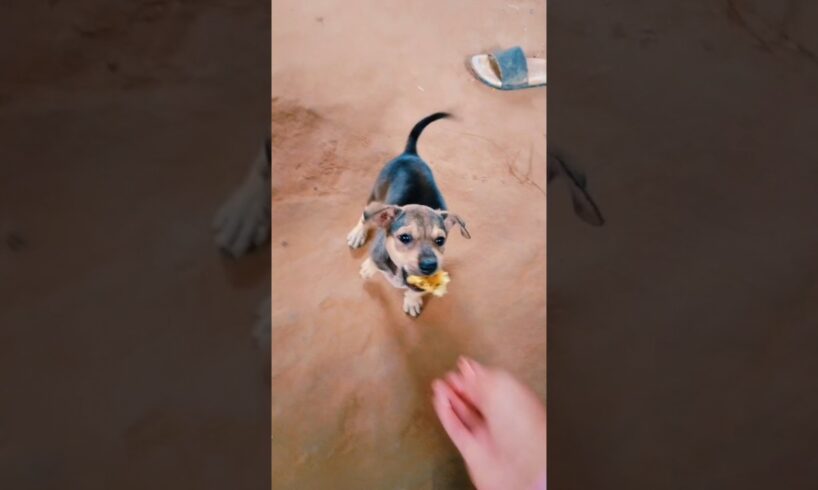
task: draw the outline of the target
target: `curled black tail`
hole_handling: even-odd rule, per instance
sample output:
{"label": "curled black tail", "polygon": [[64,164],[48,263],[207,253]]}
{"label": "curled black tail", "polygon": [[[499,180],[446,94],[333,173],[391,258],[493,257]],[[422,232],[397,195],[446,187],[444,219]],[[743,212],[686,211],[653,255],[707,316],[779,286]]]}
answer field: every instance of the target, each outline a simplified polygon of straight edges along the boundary
{"label": "curled black tail", "polygon": [[439,119],[451,117],[451,114],[443,112],[437,112],[422,119],[414,126],[409,135],[406,146],[405,153],[413,154],[417,155],[417,149],[416,145],[419,137],[427,125]]}

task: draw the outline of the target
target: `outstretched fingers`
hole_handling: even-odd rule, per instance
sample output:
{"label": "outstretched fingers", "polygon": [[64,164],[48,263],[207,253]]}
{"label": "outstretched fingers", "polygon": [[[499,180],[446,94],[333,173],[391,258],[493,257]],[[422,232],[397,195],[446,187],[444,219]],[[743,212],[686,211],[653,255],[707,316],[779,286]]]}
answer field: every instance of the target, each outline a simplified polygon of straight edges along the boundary
{"label": "outstretched fingers", "polygon": [[454,394],[451,403],[453,409],[458,417],[473,434],[480,430],[485,423],[482,415],[472,402],[466,398],[463,392],[463,383],[461,375],[453,372],[446,376],[445,381],[452,390]]}
{"label": "outstretched fingers", "polygon": [[[474,448],[475,441],[474,436],[467,425],[458,415],[455,408],[457,402],[458,396],[446,383],[440,380],[435,380],[432,385],[434,394],[433,401],[434,408],[443,427],[456,447],[465,458],[468,459]],[[462,406],[456,410],[463,410]]]}
{"label": "outstretched fingers", "polygon": [[459,374],[458,378],[459,382],[458,389],[469,402],[479,410],[482,409],[483,400],[482,391],[487,377],[485,368],[473,360],[465,357],[460,357],[457,363]]}

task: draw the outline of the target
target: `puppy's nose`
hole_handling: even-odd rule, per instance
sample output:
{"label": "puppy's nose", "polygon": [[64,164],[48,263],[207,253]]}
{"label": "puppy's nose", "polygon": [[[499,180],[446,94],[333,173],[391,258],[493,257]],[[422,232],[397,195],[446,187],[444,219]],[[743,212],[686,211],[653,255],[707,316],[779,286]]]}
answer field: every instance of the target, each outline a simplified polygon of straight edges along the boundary
{"label": "puppy's nose", "polygon": [[419,261],[419,265],[420,271],[424,274],[428,275],[433,273],[437,270],[438,264],[436,258],[432,257],[430,258],[423,258]]}

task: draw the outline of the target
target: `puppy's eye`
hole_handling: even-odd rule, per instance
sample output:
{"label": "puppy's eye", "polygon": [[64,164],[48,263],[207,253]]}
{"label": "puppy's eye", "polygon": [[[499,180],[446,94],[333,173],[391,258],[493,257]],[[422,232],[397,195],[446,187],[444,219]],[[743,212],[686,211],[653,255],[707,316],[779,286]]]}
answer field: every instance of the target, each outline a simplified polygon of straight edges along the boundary
{"label": "puppy's eye", "polygon": [[439,237],[435,239],[435,242],[437,246],[443,246],[445,243],[446,239],[443,237]]}
{"label": "puppy's eye", "polygon": [[398,237],[401,242],[405,244],[408,244],[412,242],[412,236],[408,234],[402,234]]}

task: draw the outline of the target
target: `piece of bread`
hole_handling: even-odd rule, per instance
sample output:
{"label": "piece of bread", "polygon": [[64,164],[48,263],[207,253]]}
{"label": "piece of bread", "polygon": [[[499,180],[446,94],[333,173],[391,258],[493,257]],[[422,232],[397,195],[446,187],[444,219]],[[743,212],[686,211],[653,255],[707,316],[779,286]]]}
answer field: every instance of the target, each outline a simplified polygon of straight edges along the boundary
{"label": "piece of bread", "polygon": [[438,297],[443,296],[447,291],[447,284],[451,281],[448,273],[442,270],[431,276],[415,276],[413,275],[407,276],[407,283],[419,288]]}

